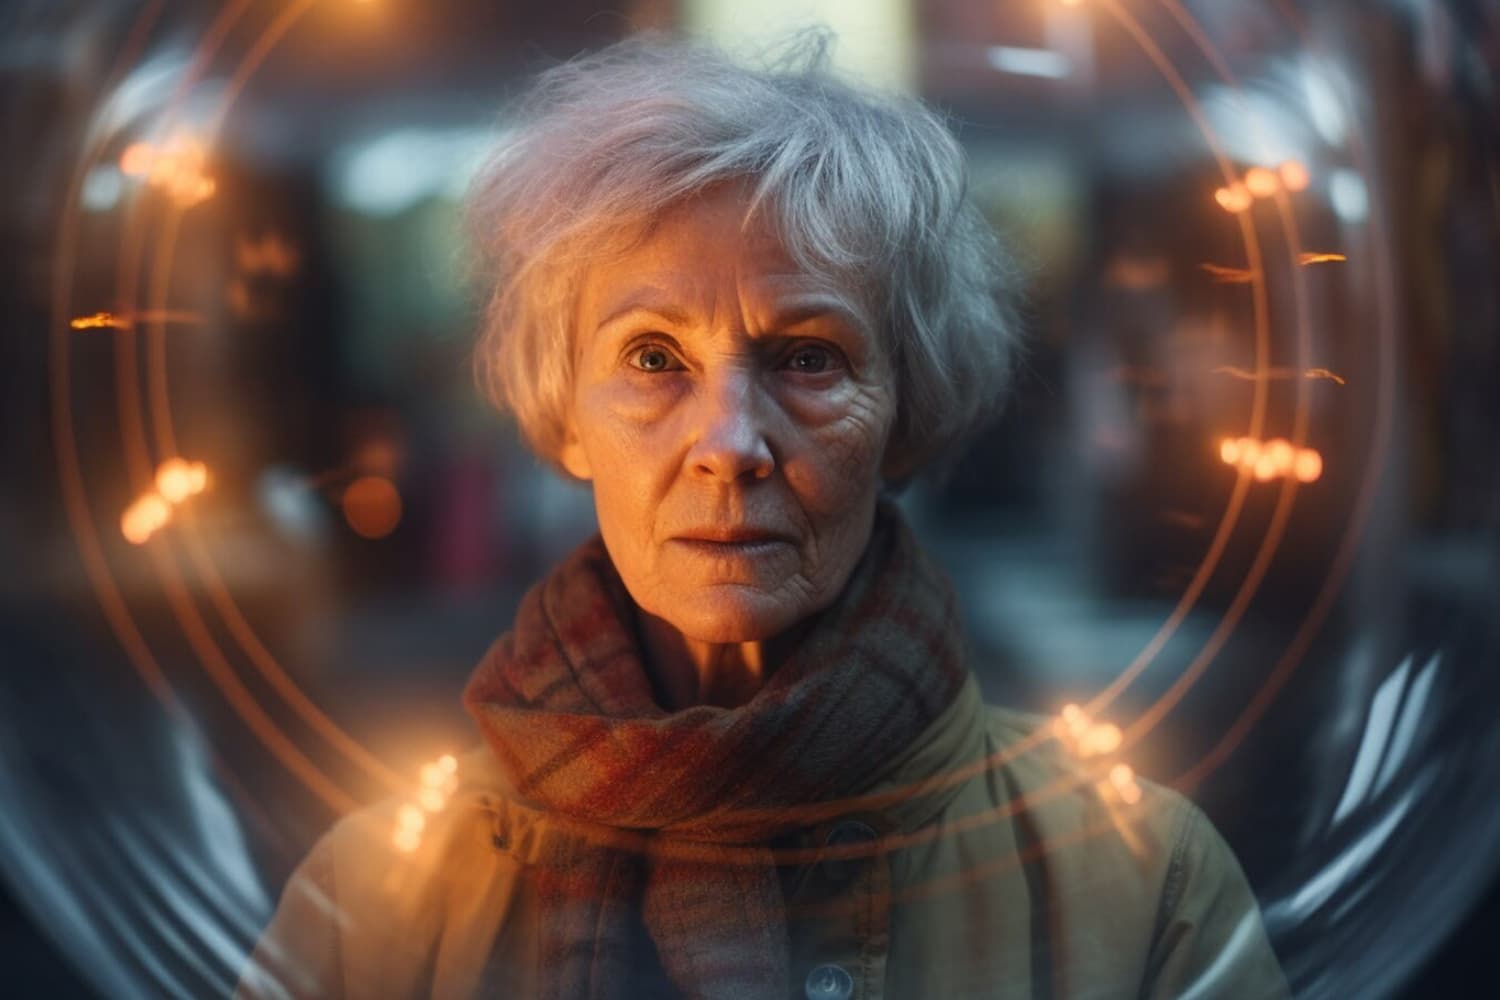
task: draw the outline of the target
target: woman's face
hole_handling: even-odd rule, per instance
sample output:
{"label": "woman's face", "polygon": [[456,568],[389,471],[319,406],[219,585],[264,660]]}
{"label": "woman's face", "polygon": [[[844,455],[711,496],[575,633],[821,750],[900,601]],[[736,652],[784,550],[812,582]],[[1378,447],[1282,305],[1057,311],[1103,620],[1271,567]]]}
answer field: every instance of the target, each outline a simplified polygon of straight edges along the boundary
{"label": "woman's face", "polygon": [[874,324],[856,298],[800,270],[767,227],[742,228],[746,204],[743,188],[724,187],[691,201],[662,217],[641,245],[621,259],[594,267],[583,282],[576,323],[576,378],[563,467],[592,483],[603,541],[635,602],[693,640],[721,643],[767,640],[833,602],[867,543],[897,401],[892,370]]}

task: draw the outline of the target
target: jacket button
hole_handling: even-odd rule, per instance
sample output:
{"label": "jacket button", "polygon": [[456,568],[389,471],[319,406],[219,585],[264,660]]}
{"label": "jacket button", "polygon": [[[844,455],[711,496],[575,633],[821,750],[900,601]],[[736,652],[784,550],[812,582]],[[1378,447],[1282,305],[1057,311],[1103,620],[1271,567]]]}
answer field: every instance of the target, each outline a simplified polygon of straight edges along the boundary
{"label": "jacket button", "polygon": [[[866,823],[855,820],[846,820],[838,823],[830,830],[825,841],[825,847],[835,847],[872,842],[877,839],[877,832]],[[858,871],[866,859],[861,857],[827,858],[822,863],[824,873],[831,881],[844,882],[852,878]]]}
{"label": "jacket button", "polygon": [[807,1000],[848,1000],[853,994],[854,984],[851,975],[842,967],[836,964],[824,964],[813,969],[808,975],[805,982],[805,993]]}

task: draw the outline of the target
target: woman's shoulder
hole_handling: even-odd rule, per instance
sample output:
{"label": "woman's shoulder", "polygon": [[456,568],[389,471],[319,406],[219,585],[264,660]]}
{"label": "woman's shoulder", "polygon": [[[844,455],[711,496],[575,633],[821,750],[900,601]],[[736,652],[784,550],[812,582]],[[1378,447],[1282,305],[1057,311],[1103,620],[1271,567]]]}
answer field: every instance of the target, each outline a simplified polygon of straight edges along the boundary
{"label": "woman's shoulder", "polygon": [[[1234,853],[1203,811],[1184,794],[1138,775],[1112,752],[1095,752],[1115,741],[1108,732],[1091,746],[1070,736],[1065,720],[1004,708],[988,708],[987,745],[999,800],[1047,868],[1059,892],[1058,902],[1083,924],[1091,911],[1099,921],[1117,922],[1123,912],[1134,912],[1149,926],[1148,995],[1176,996],[1204,986],[1203,976],[1215,976],[1223,988],[1208,993],[1252,997],[1285,997],[1286,984],[1263,928],[1257,900]],[[1100,906],[1107,893],[1111,905]]]}

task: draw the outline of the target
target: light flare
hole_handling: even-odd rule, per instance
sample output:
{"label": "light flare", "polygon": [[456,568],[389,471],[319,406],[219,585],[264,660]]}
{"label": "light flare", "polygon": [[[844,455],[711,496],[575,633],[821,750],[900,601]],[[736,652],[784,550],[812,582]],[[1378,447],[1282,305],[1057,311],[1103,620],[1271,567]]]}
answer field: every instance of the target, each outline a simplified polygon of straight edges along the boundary
{"label": "light flare", "polygon": [[201,141],[191,136],[177,136],[159,145],[144,141],[130,143],[121,154],[119,165],[122,173],[163,191],[183,208],[191,207],[211,197],[216,192],[216,182],[205,173],[206,151]]}
{"label": "light flare", "polygon": [[1253,199],[1248,189],[1242,183],[1236,182],[1232,185],[1218,188],[1215,193],[1215,200],[1224,210],[1233,214],[1243,213],[1251,207]]}
{"label": "light flare", "polygon": [[1110,770],[1108,782],[1116,795],[1127,805],[1133,805],[1139,802],[1142,794],[1133,771],[1127,764],[1119,763]]}
{"label": "light flare", "polygon": [[1257,381],[1261,379],[1288,379],[1300,377],[1309,379],[1331,381],[1339,385],[1347,384],[1345,379],[1327,368],[1319,367],[1309,368],[1302,371],[1293,368],[1275,367],[1261,370],[1259,373],[1237,366],[1222,365],[1212,369],[1212,374],[1221,374],[1247,381]]}
{"label": "light flare", "polygon": [[189,462],[179,457],[175,457],[166,460],[159,465],[155,475],[155,483],[158,494],[169,503],[174,505],[179,504],[204,491],[208,478],[206,466],[201,462]]}
{"label": "light flare", "polygon": [[135,500],[124,512],[121,519],[121,530],[124,537],[133,544],[142,545],[171,520],[171,506],[167,501],[153,492],[148,492]]}
{"label": "light flare", "polygon": [[441,811],[458,784],[458,761],[452,754],[444,754],[435,760],[422,766],[418,771],[420,787],[413,801],[404,802],[397,811],[392,836],[392,845],[401,853],[414,853],[420,846],[423,832],[427,826],[427,814]]}
{"label": "light flare", "polygon": [[1065,744],[1072,753],[1081,758],[1089,758],[1106,756],[1118,750],[1123,741],[1123,734],[1119,727],[1110,723],[1097,723],[1076,704],[1067,704],[1061,710],[1053,725],[1054,734]]}
{"label": "light flare", "polygon": [[1299,482],[1312,483],[1322,476],[1323,458],[1316,449],[1296,446],[1286,439],[1278,438],[1263,442],[1247,437],[1225,438],[1219,440],[1219,455],[1224,464],[1234,466],[1253,475],[1256,480],[1265,482],[1278,478],[1295,477]]}
{"label": "light flare", "polygon": [[1302,252],[1299,256],[1299,263],[1304,266],[1321,263],[1340,262],[1347,262],[1347,256],[1339,253]]}
{"label": "light flare", "polygon": [[1282,186],[1288,191],[1293,193],[1305,190],[1310,185],[1310,177],[1307,168],[1297,160],[1288,160],[1279,165],[1278,172]]}
{"label": "light flare", "polygon": [[387,537],[399,524],[402,513],[402,502],[394,483],[384,476],[366,475],[354,480],[342,493],[342,507],[347,523],[360,536],[373,540]]}
{"label": "light flare", "polygon": [[1263,167],[1255,167],[1247,171],[1244,180],[1246,190],[1255,198],[1268,198],[1272,196],[1279,190],[1280,186],[1278,175],[1273,171]]}
{"label": "light flare", "polygon": [[70,328],[79,330],[86,329],[108,328],[124,330],[129,328],[129,323],[109,312],[102,311],[86,316],[76,317],[70,321]]}
{"label": "light flare", "polygon": [[1200,268],[1209,274],[1217,283],[1226,284],[1248,284],[1254,280],[1255,274],[1251,269],[1225,266],[1206,262],[1200,263]]}

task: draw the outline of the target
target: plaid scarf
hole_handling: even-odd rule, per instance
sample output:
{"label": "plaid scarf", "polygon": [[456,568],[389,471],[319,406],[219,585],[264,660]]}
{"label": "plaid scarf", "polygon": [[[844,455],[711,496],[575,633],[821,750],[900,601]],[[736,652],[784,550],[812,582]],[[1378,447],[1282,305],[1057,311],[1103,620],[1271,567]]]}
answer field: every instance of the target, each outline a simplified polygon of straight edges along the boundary
{"label": "plaid scarf", "polygon": [[880,768],[916,740],[953,700],[966,679],[956,604],[948,580],[923,556],[895,507],[881,503],[870,543],[837,602],[819,614],[798,645],[748,704],[732,709],[702,706],[671,713],[658,706],[642,660],[632,604],[598,537],[583,546],[523,598],[513,630],[495,643],[472,677],[463,697],[516,796],[557,821],[534,875],[546,921],[539,958],[548,998],[616,998],[659,994],[662,974],[686,997],[783,997],[790,972],[783,896],[769,840],[808,825],[804,807],[861,793]]}

